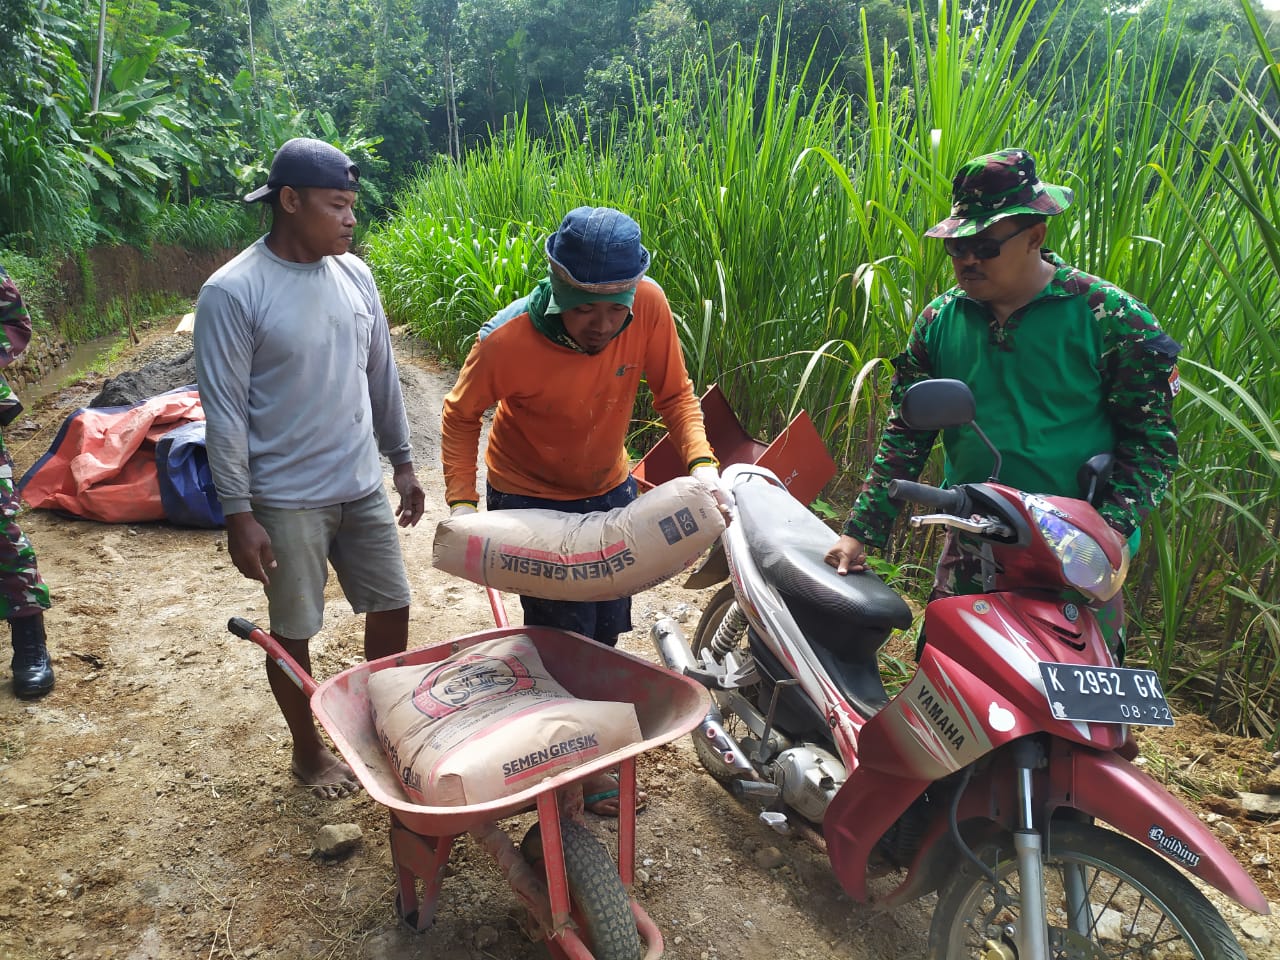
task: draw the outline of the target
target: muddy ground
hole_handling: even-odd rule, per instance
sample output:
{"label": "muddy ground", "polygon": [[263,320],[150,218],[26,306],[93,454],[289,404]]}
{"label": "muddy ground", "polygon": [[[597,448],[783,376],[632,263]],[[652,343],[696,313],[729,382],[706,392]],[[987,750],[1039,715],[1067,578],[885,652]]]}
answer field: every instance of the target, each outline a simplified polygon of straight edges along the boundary
{"label": "muddy ground", "polygon": [[[435,926],[419,936],[396,920],[386,811],[363,795],[330,802],[314,798],[289,775],[289,740],[264,681],[260,652],[224,629],[232,614],[266,622],[260,586],[240,577],[226,555],[224,534],[152,524],[113,526],[28,511],[22,519],[56,599],[48,618],[58,682],[48,698],[28,705],[9,695],[6,655],[0,666],[0,960],[59,958],[368,958],[454,960],[523,960],[547,956],[519,932],[515,897],[482,851],[465,838],[456,846]],[[638,896],[663,931],[673,960],[917,957],[922,953],[931,899],[887,914],[850,901],[839,889],[821,853],[768,831],[702,774],[686,741],[643,755],[639,772],[650,799],[638,822]],[[1235,790],[1280,792],[1276,759],[1255,741],[1224,736],[1185,711],[1174,730],[1143,734],[1144,763],[1208,819],[1274,902],[1280,901],[1271,847],[1280,825],[1248,818],[1233,797]],[[411,644],[424,645],[486,628],[493,621],[481,588],[434,571],[429,561],[434,524],[445,514],[437,455],[439,403],[454,379],[402,338],[397,344],[421,477],[428,490],[428,516],[402,539],[412,583]],[[64,416],[97,394],[103,377],[91,376],[54,394],[6,436],[21,471],[45,451]],[[673,615],[691,629],[705,594],[670,583],[636,597],[634,633],[623,638],[623,648],[652,659],[647,630],[659,616]],[[333,586],[326,627],[312,646],[317,677],[326,677],[360,660],[360,626]],[[1280,956],[1280,926],[1216,899],[1252,958]],[[148,333],[115,367],[123,370],[189,345],[169,326]],[[363,837],[353,853],[331,860],[312,852],[321,826],[358,824]],[[591,816],[592,831],[611,844],[616,824]],[[518,840],[528,817],[507,824]],[[518,603],[508,600],[508,613],[518,623]]]}

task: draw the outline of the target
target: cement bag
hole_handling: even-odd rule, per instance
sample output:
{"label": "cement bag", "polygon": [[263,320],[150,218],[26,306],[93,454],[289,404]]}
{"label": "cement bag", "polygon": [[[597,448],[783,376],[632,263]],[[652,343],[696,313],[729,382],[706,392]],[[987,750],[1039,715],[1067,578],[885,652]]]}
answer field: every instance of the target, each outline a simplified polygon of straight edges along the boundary
{"label": "cement bag", "polygon": [[391,763],[411,799],[429,807],[471,805],[495,800],[521,791],[553,775],[642,739],[634,707],[630,702],[594,701],[575,699],[548,674],[531,639],[518,635],[475,645],[440,663],[382,669],[369,676],[368,687],[375,729]]}
{"label": "cement bag", "polygon": [[519,509],[481,512],[447,519],[438,524],[433,549],[434,566],[451,574],[507,592],[552,600],[601,601],[633,595],[664,581],[692,565],[723,531],[725,525],[711,490],[691,477],[680,477],[658,485],[623,508],[582,515],[543,509]]}

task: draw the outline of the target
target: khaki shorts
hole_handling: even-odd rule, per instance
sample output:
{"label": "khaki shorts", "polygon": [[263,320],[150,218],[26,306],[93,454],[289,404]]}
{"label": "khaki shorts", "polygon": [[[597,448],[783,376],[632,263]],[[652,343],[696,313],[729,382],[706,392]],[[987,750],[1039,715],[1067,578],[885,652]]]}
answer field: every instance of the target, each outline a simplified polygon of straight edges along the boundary
{"label": "khaki shorts", "polygon": [[267,572],[271,582],[266,589],[271,630],[279,636],[297,640],[310,639],[323,627],[324,592],[331,563],[353,612],[359,614],[400,609],[409,606],[409,588],[395,521],[386,492],[381,488],[360,500],[319,508],[289,509],[253,504],[253,515],[269,534],[277,567]]}

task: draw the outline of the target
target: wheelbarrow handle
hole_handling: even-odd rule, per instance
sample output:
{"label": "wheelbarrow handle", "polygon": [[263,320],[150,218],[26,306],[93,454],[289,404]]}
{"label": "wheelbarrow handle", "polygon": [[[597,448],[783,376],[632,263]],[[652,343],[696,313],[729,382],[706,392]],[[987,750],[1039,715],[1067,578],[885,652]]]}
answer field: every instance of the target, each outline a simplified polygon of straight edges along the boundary
{"label": "wheelbarrow handle", "polygon": [[311,677],[284,648],[275,637],[246,618],[233,617],[228,620],[227,629],[240,638],[249,640],[262,648],[288,678],[296,686],[309,698],[319,686]]}
{"label": "wheelbarrow handle", "polygon": [[233,634],[242,639],[250,639],[253,631],[260,629],[251,621],[242,617],[233,617],[228,620],[227,628]]}

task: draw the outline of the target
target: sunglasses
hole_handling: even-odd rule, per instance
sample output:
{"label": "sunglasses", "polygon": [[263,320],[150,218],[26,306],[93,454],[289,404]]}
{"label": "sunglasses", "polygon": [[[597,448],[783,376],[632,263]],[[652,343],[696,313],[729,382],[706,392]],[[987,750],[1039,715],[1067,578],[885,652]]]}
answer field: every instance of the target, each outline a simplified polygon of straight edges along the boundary
{"label": "sunglasses", "polygon": [[968,237],[956,238],[950,237],[944,239],[944,249],[948,256],[957,259],[972,257],[979,261],[994,259],[1000,255],[1004,244],[1037,224],[1033,222],[1025,225],[1009,235],[999,239],[988,237]]}

